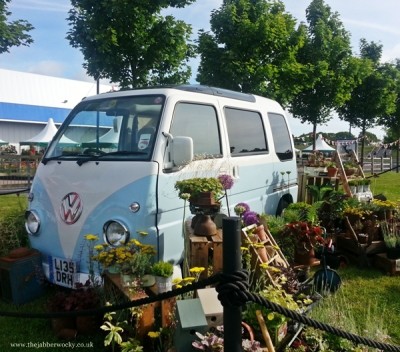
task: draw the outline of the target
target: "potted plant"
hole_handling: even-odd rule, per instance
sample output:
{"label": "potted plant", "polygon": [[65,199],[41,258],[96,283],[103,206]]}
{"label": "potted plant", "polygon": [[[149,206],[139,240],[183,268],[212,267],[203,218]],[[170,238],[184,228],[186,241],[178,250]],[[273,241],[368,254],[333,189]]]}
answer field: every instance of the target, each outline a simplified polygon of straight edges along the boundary
{"label": "potted plant", "polygon": [[224,189],[222,183],[218,178],[212,177],[206,177],[202,178],[198,177],[199,178],[191,178],[175,182],[175,188],[179,193],[179,197],[183,198],[187,197],[185,195],[189,194],[190,196],[189,200],[192,204],[207,205],[212,205],[218,203],[220,199],[224,193]]}
{"label": "potted plant", "polygon": [[162,293],[168,291],[172,289],[173,264],[169,262],[163,261],[159,261],[155,263],[154,263],[152,267],[152,273],[155,277],[156,282],[158,289],[158,293]]}
{"label": "potted plant", "polygon": [[[76,284],[76,289],[57,291],[47,302],[47,308],[49,312],[66,312],[93,309],[101,306],[101,295],[100,288],[91,286],[89,280],[84,284]],[[53,330],[57,335],[63,334],[66,332],[72,333],[74,331],[78,333],[85,334],[95,332],[99,326],[99,316],[66,316],[68,317],[54,318],[51,319]]]}
{"label": "potted plant", "polygon": [[345,171],[346,176],[350,176],[355,174],[357,172],[358,166],[354,161],[350,160],[343,162],[343,166]]}
{"label": "potted plant", "polygon": [[336,177],[338,169],[335,162],[331,161],[328,161],[326,165],[327,169],[327,176],[332,178],[335,177]]}
{"label": "potted plant", "polygon": [[348,182],[348,184],[350,188],[352,194],[356,194],[359,190],[359,187],[361,179],[357,178],[353,178],[355,179],[350,179]]}
{"label": "potted plant", "polygon": [[387,259],[400,259],[400,223],[393,221],[382,221],[380,224],[384,241],[386,248]]}
{"label": "potted plant", "polygon": [[284,233],[291,238],[294,246],[294,263],[302,265],[310,265],[314,262],[315,258],[315,248],[320,247],[324,244],[324,240],[323,236],[324,232],[323,228],[308,221],[297,221],[287,224],[285,227]]}

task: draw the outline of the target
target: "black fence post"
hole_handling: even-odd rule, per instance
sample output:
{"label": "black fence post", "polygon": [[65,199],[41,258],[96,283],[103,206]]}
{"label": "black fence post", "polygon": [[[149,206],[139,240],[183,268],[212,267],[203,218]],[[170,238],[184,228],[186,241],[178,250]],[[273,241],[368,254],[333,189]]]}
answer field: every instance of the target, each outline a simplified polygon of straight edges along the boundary
{"label": "black fence post", "polygon": [[[242,268],[241,261],[241,253],[240,249],[241,243],[241,225],[240,218],[236,217],[229,217],[224,219],[223,220],[223,273],[229,275],[241,269]],[[223,308],[224,340],[224,351],[234,352],[238,352],[242,351],[242,329],[241,325],[242,317],[242,307],[229,306]]]}

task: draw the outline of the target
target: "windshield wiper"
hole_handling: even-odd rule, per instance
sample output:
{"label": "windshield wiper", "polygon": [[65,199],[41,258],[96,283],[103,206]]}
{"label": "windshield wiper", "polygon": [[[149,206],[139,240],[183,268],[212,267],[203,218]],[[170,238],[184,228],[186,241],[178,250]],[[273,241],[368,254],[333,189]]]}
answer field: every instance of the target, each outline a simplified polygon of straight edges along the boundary
{"label": "windshield wiper", "polygon": [[85,157],[85,159],[79,159],[76,163],[80,166],[85,163],[91,161],[98,160],[106,156],[123,155],[144,155],[148,154],[146,152],[134,151],[116,151],[114,152],[105,153],[101,152],[100,153],[84,154],[80,154],[77,156],[81,157]]}

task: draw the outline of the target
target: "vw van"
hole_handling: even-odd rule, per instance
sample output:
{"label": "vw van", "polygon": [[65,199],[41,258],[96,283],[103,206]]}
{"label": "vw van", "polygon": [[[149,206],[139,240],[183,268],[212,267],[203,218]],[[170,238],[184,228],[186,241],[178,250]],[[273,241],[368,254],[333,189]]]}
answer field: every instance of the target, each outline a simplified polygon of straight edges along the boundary
{"label": "vw van", "polygon": [[246,202],[254,212],[280,214],[285,207],[296,199],[298,190],[296,162],[292,137],[284,111],[277,102],[259,96],[199,85],[181,85],[105,93],[83,99],[70,113],[47,148],[33,181],[29,196],[29,204],[26,216],[26,225],[32,247],[42,252],[45,272],[50,281],[63,286],[73,286],[74,281],[81,280],[88,271],[88,260],[85,250],[85,234],[96,234],[103,242],[119,247],[134,237],[146,244],[155,245],[158,259],[173,261],[178,269],[184,257],[183,217],[185,204],[174,188],[176,181],[194,177],[211,177],[225,174],[233,177],[234,185],[227,193],[228,200],[221,210],[227,214],[227,203],[232,215],[235,204]]}

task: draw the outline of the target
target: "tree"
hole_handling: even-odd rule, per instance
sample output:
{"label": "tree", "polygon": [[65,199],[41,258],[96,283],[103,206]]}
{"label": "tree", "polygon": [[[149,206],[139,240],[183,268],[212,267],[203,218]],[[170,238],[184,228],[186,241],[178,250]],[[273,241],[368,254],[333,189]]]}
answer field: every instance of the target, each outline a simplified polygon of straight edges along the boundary
{"label": "tree", "polygon": [[29,46],[33,41],[32,37],[27,33],[30,31],[34,29],[34,28],[30,23],[25,20],[16,20],[11,22],[7,22],[7,19],[12,13],[8,11],[7,3],[10,3],[11,0],[0,0],[0,53],[9,52],[10,47],[23,45],[24,46]]}
{"label": "tree", "polygon": [[187,83],[191,75],[191,69],[187,63],[190,58],[194,56],[194,45],[190,44],[191,27],[182,21],[177,21],[171,16],[161,17],[160,10],[169,6],[176,7],[182,7],[196,0],[169,0],[135,1],[123,0],[119,1],[99,0],[71,0],[72,8],[69,12],[68,20],[71,28],[66,36],[72,46],[81,50],[85,60],[84,67],[89,75],[96,79],[106,78],[114,82],[118,82],[122,88],[161,84]]}
{"label": "tree", "polygon": [[332,111],[349,99],[354,85],[358,78],[360,66],[358,61],[351,54],[350,37],[339,18],[339,14],[331,12],[330,6],[325,5],[324,0],[313,0],[306,11],[306,18],[309,26],[303,25],[307,31],[307,39],[304,46],[299,51],[298,60],[304,69],[301,79],[303,88],[292,100],[289,109],[293,116],[301,119],[301,121],[313,124],[314,144],[314,149],[317,125],[328,122],[332,117]]}
{"label": "tree", "polygon": [[348,122],[353,126],[361,128],[362,143],[361,144],[361,164],[363,164],[363,160],[366,132],[367,129],[375,126],[380,116],[388,116],[395,111],[395,103],[397,95],[395,85],[396,71],[392,65],[385,63],[381,64],[380,61],[382,50],[382,45],[373,42],[369,43],[363,38],[360,42],[360,56],[363,61],[365,76],[353,90],[350,99],[337,110],[340,118]]}
{"label": "tree", "polygon": [[281,1],[261,0],[225,0],[219,9],[212,12],[210,21],[212,33],[203,31],[199,31],[198,46],[201,60],[198,70],[197,81],[201,83],[244,92],[250,92],[275,99],[284,104],[301,89],[298,84],[298,77],[301,73],[301,66],[296,63],[296,53],[303,44],[305,32],[295,30],[296,21],[291,15],[285,12],[285,7]]}
{"label": "tree", "polygon": [[397,163],[397,172],[400,172],[400,59],[396,59],[394,65],[397,72],[397,76],[395,80],[396,86],[396,91],[397,95],[395,103],[395,109],[390,115],[383,116],[378,119],[378,123],[382,125],[387,126],[385,139],[384,140],[385,143],[390,143],[396,141],[397,151],[397,157],[396,155]]}

